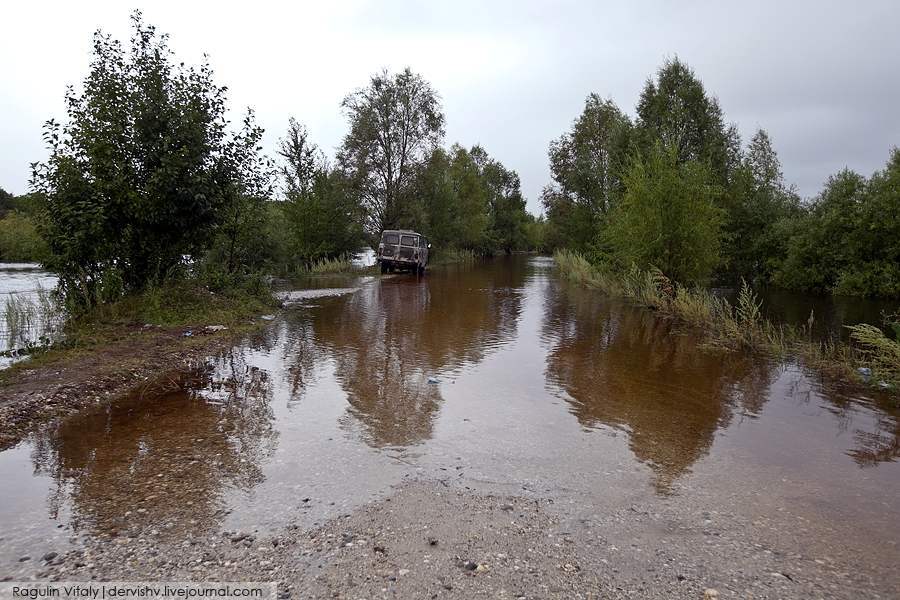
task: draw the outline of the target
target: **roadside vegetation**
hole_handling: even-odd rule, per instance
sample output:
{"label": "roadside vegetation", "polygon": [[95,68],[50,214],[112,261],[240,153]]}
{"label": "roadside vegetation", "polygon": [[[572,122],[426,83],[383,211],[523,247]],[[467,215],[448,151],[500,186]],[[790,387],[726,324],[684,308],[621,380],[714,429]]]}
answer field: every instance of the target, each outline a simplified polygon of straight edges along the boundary
{"label": "roadside vegetation", "polygon": [[858,296],[900,297],[900,149],[892,149],[884,168],[868,178],[846,169],[830,177],[819,195],[805,201],[785,182],[774,144],[765,129],[758,130],[745,145],[735,124],[728,124],[716,98],[708,93],[694,72],[677,58],[666,62],[642,89],[634,120],[611,101],[592,93],[570,129],[550,145],[549,154],[553,183],[544,190],[542,200],[546,216],[545,246],[551,250],[563,248],[581,252],[592,264],[621,273],[633,264],[644,270],[656,267],[675,280],[692,286],[713,283],[737,286],[743,278],[755,286],[774,285],[787,289]]}
{"label": "roadside vegetation", "polygon": [[[812,312],[807,323],[799,327],[773,322],[764,317],[762,303],[746,281],[742,281],[735,304],[705,288],[684,286],[672,281],[657,268],[643,270],[634,265],[626,271],[614,271],[598,268],[581,255],[570,250],[556,250],[553,257],[563,277],[585,287],[597,290],[608,296],[623,298],[695,328],[704,335],[709,344],[729,349],[753,352],[780,358],[799,357],[809,366],[842,378],[875,384],[895,392],[900,390],[900,342],[887,336],[880,328],[866,324],[850,326],[850,344],[834,339],[819,339],[811,334],[815,316]],[[893,330],[900,340],[900,314],[885,317],[885,326]]]}
{"label": "roadside vegetation", "polygon": [[[352,257],[364,244],[375,244],[383,228],[415,228],[434,242],[436,259],[470,261],[478,256],[540,248],[540,222],[526,212],[518,176],[479,147],[444,146],[444,117],[438,93],[421,76],[407,69],[397,73],[380,72],[342,101],[349,128],[335,160],[329,160],[299,121],[291,118],[274,159],[262,154],[262,131],[249,107],[235,125],[228,120],[227,88],[217,82],[210,64],[189,65],[177,59],[168,40],[136,12],[132,16],[132,37],[127,45],[102,32],[95,33],[89,73],[81,85],[66,90],[66,118],[46,121],[44,133],[49,159],[33,165],[30,194],[19,197],[0,192],[0,261],[38,261],[60,278],[52,300],[68,320],[54,330],[71,345],[89,341],[90,332],[129,325],[180,326],[204,322],[227,324],[270,310],[274,300],[266,282],[271,277],[354,271]],[[40,307],[11,302],[5,317],[23,333]]]}
{"label": "roadside vegetation", "polygon": [[[542,199],[546,217],[542,244],[553,251],[564,276],[607,294],[623,297],[705,330],[713,343],[779,355],[791,354],[803,358],[806,363],[896,388],[900,380],[900,344],[890,336],[900,333],[897,315],[885,317],[884,328],[862,323],[849,328],[849,344],[838,339],[814,340],[811,334],[815,314],[805,327],[794,328],[766,320],[752,287],[765,285],[821,293],[900,298],[900,150],[894,148],[884,169],[867,178],[846,169],[828,179],[822,192],[811,200],[801,200],[795,189],[785,183],[780,163],[768,133],[760,128],[745,146],[735,124],[727,125],[721,107],[688,66],[676,58],[665,63],[643,88],[633,120],[611,101],[591,93],[571,129],[550,145],[549,155],[553,184],[545,188]],[[712,284],[740,289],[735,306],[708,290]]]}
{"label": "roadside vegetation", "polygon": [[[434,263],[475,261],[478,257],[526,250],[553,251],[569,276],[606,292],[623,295],[698,324],[720,323],[724,339],[782,347],[786,329],[750,319],[703,289],[711,283],[769,285],[827,293],[900,297],[900,151],[894,149],[885,168],[868,178],[846,170],[831,177],[818,197],[805,201],[786,183],[771,138],[760,128],[747,145],[692,70],[677,58],[666,62],[644,87],[633,119],[612,102],[592,93],[570,129],[549,146],[553,183],[542,193],[543,217],[527,213],[518,175],[477,145],[447,144],[440,96],[428,81],[410,70],[377,73],[342,100],[348,130],[334,159],[328,159],[299,120],[290,118],[274,159],[262,154],[262,131],[249,107],[235,126],[227,120],[227,88],[217,83],[209,63],[191,66],[177,60],[167,38],[134,12],[130,45],[101,32],[94,35],[91,70],[81,86],[66,91],[67,118],[47,121],[44,132],[50,158],[34,165],[30,193],[19,197],[0,192],[0,261],[39,261],[60,277],[54,300],[69,319],[65,330],[76,332],[80,324],[115,323],[167,324],[237,320],[272,305],[266,277],[352,271],[352,256],[363,244],[375,245],[383,228],[415,229],[432,240]],[[854,351],[892,379],[894,342],[875,326],[853,329]],[[29,311],[19,306],[9,318]]]}

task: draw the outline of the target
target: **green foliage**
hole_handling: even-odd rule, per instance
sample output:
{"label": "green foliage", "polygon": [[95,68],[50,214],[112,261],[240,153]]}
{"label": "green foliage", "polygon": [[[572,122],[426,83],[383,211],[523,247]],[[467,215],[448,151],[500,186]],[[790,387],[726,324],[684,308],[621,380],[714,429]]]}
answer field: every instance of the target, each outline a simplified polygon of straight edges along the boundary
{"label": "green foliage", "polygon": [[535,217],[530,213],[526,213],[524,228],[524,234],[527,249],[538,252],[547,252],[550,248],[547,241],[548,231],[548,221],[542,216]]}
{"label": "green foliage", "polygon": [[454,249],[470,250],[479,254],[490,254],[497,249],[508,252],[530,248],[527,229],[533,218],[526,212],[518,175],[493,158],[479,145],[468,150],[456,144],[448,152],[438,147],[418,173],[414,189],[418,202],[417,218],[409,222],[409,226],[423,232],[437,249],[436,255]]}
{"label": "green foliage", "polygon": [[408,227],[413,218],[414,198],[411,192],[413,178],[418,169],[428,158],[444,136],[444,119],[438,94],[427,81],[407,68],[394,76],[384,70],[370,79],[369,85],[352,93],[345,98],[342,105],[350,122],[350,129],[344,140],[338,156],[338,160],[364,210],[364,225],[371,242],[375,242],[383,229]]}
{"label": "green foliage", "polygon": [[611,102],[592,93],[570,131],[551,144],[549,155],[554,184],[545,188],[541,198],[544,211],[543,247],[552,250],[566,247],[582,253],[592,262],[623,270],[633,263],[643,271],[654,265],[680,282],[691,283],[715,277],[732,283],[742,279],[807,291],[868,296],[900,297],[900,150],[894,149],[886,167],[867,179],[846,169],[830,178],[820,195],[804,206],[791,186],[786,185],[778,157],[767,131],[759,129],[744,149],[735,125],[725,126],[722,110],[691,69],[677,58],[665,62],[641,92],[635,125]]}
{"label": "green foliage", "polygon": [[746,154],[739,155],[740,162],[734,169],[723,200],[726,213],[724,252],[727,259],[726,272],[732,280],[746,277],[764,283],[772,280],[774,274],[783,262],[787,253],[786,227],[800,214],[799,200],[794,192],[785,186],[779,160],[767,133],[760,128],[754,136]]}
{"label": "green foliage", "polygon": [[787,245],[787,257],[774,278],[777,283],[787,288],[852,295],[900,297],[900,150],[894,149],[885,168],[868,179],[846,169],[829,179],[823,191],[792,227]]}
{"label": "green foliage", "polygon": [[307,130],[295,120],[291,118],[287,135],[280,143],[279,154],[285,160],[280,170],[284,191],[284,200],[275,216],[283,221],[285,246],[281,260],[292,270],[298,268],[309,268],[320,261],[342,257],[356,251],[363,243],[360,208],[345,177],[338,171],[331,169],[318,147],[309,140]]}
{"label": "green foliage", "polygon": [[480,166],[483,179],[488,190],[490,220],[489,231],[491,246],[509,253],[514,250],[525,249],[527,244],[525,233],[525,227],[527,220],[525,207],[526,203],[521,191],[518,173],[508,169],[498,161],[489,158],[479,146],[472,151],[479,150],[476,159]]}
{"label": "green foliage", "polygon": [[711,181],[708,169],[701,163],[694,161],[678,164],[676,151],[656,144],[647,158],[636,157],[625,179],[626,193],[612,215],[608,226],[601,234],[602,241],[609,246],[612,259],[621,266],[634,264],[643,271],[655,266],[678,282],[691,283],[706,280],[720,260],[720,248],[722,212],[715,204],[719,191]]}
{"label": "green foliage", "polygon": [[96,305],[66,324],[66,343],[72,345],[90,344],[91,338],[107,327],[142,325],[152,325],[165,327],[202,326],[213,324],[232,326],[244,324],[247,319],[272,310],[276,305],[269,287],[261,276],[231,274],[221,270],[202,274],[196,278],[171,278],[159,283],[150,283],[139,292],[126,294],[113,301]]}
{"label": "green foliage", "polygon": [[46,244],[39,234],[37,227],[33,219],[17,211],[9,211],[4,217],[0,218],[0,262],[42,262],[46,260],[48,252]]}
{"label": "green foliage", "polygon": [[0,218],[12,212],[17,212],[30,218],[34,219],[38,216],[44,205],[44,199],[40,194],[32,193],[16,196],[0,188]]}
{"label": "green foliage", "polygon": [[867,324],[861,324],[847,327],[851,333],[851,339],[858,345],[866,363],[872,371],[872,375],[877,379],[896,385],[900,385],[900,342],[890,339],[877,327]]}
{"label": "green foliage", "polygon": [[60,288],[73,308],[85,308],[97,301],[104,279],[114,272],[122,279],[124,292],[136,291],[163,277],[183,262],[185,256],[201,257],[218,233],[225,236],[236,246],[238,224],[248,212],[247,199],[255,203],[267,195],[268,177],[258,153],[262,131],[248,112],[241,131],[233,135],[227,129],[225,88],[216,85],[208,63],[196,68],[175,62],[166,37],[142,22],[140,12],[134,12],[130,49],[102,32],[95,34],[91,67],[80,94],[70,88],[66,95],[68,122],[63,125],[48,120],[44,136],[51,155],[46,163],[35,165],[31,185],[47,199],[43,230],[51,255],[46,264],[60,276]]}
{"label": "green foliage", "polygon": [[0,187],[0,216],[4,215],[7,211],[13,210],[14,206],[13,204],[15,197],[4,189]]}
{"label": "green foliage", "polygon": [[353,270],[354,266],[349,255],[343,255],[333,258],[322,258],[313,262],[302,271],[306,274],[314,274],[312,275],[335,273],[345,273]]}
{"label": "green foliage", "polygon": [[628,117],[610,100],[604,100],[592,93],[586,100],[583,112],[574,122],[570,131],[551,143],[549,153],[551,170],[556,186],[544,191],[545,210],[554,215],[554,220],[561,230],[558,235],[566,239],[569,246],[584,252],[595,238],[594,234],[624,191],[622,176],[628,163],[628,154],[632,136],[632,125]]}
{"label": "green foliage", "polygon": [[488,254],[498,249],[508,252],[527,248],[530,242],[525,229],[531,221],[526,212],[518,175],[491,157],[478,145],[468,150],[456,144],[448,150],[440,147],[444,131],[444,118],[437,93],[422,77],[407,69],[395,76],[382,72],[372,77],[369,85],[347,96],[342,103],[350,121],[350,128],[338,155],[338,162],[349,192],[359,205],[361,221],[371,244],[376,241],[384,229],[397,228],[416,229],[430,238],[438,253],[459,249]]}
{"label": "green foliage", "polygon": [[4,316],[7,339],[6,347],[0,354],[11,351],[30,352],[46,347],[58,337],[63,321],[63,312],[51,291],[38,285],[34,297],[22,294],[8,294],[5,304]]}
{"label": "green foliage", "polygon": [[557,186],[547,186],[542,190],[541,201],[547,223],[546,229],[545,242],[546,247],[551,250],[562,248],[567,248],[587,252],[596,237],[599,230],[596,222],[587,205],[575,201],[573,197],[562,192]]}
{"label": "green foliage", "polygon": [[707,165],[714,180],[720,185],[725,185],[728,178],[729,156],[729,134],[725,127],[722,112],[716,99],[708,95],[702,83],[688,66],[677,58],[665,62],[658,72],[656,80],[648,79],[641,94],[637,107],[637,139],[644,153],[650,153],[657,142],[673,150],[678,164],[696,160]]}
{"label": "green foliage", "polygon": [[437,250],[455,248],[482,251],[486,244],[490,219],[489,191],[483,181],[481,169],[472,152],[455,144],[449,151],[439,148],[434,151],[419,173],[416,182],[416,194],[421,204],[422,219],[416,225],[428,238]]}

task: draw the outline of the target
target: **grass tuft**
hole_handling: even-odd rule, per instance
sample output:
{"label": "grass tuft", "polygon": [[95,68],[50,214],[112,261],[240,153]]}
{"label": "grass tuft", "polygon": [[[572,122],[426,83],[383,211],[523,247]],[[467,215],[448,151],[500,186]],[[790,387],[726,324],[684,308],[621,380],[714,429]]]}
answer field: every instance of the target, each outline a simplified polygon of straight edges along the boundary
{"label": "grass tuft", "polygon": [[7,339],[4,353],[29,353],[48,345],[57,339],[63,322],[63,312],[50,291],[39,285],[33,298],[23,294],[11,293],[6,300],[4,311],[5,330]]}

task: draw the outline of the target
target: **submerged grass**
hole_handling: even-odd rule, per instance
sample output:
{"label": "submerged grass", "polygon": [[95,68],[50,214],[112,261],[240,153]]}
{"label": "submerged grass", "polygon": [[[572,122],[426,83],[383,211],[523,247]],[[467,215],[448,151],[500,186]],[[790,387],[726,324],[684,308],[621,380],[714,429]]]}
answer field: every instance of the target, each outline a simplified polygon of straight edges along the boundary
{"label": "submerged grass", "polygon": [[781,357],[796,356],[809,366],[842,378],[877,383],[895,393],[900,392],[900,342],[891,339],[879,328],[866,324],[850,326],[850,344],[832,339],[817,340],[811,335],[814,318],[812,312],[806,326],[796,327],[774,323],[764,317],[761,302],[747,283],[743,282],[735,304],[702,288],[691,288],[674,283],[658,270],[644,271],[634,267],[623,274],[598,269],[578,253],[560,249],[553,256],[563,278],[612,296],[623,297],[702,330],[712,344],[724,347],[762,353]]}
{"label": "submerged grass", "polygon": [[63,312],[49,290],[39,285],[33,297],[22,294],[10,294],[5,303],[4,310],[4,321],[6,337],[6,348],[2,349],[4,354],[23,352],[30,352],[39,347],[46,346],[57,338],[63,319]]}

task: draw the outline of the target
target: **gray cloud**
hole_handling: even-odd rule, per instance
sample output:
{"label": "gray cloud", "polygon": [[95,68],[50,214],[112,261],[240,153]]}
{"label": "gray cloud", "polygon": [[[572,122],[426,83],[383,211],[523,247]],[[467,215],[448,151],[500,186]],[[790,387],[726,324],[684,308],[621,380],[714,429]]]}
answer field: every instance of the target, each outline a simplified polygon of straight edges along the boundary
{"label": "gray cloud", "polygon": [[[230,87],[233,108],[253,105],[267,131],[266,147],[271,153],[291,114],[307,124],[321,146],[333,153],[346,129],[339,100],[379,68],[399,69],[408,65],[428,78],[441,93],[447,117],[448,143],[479,144],[520,174],[531,211],[539,210],[538,193],[549,180],[546,152],[549,142],[567,129],[591,91],[612,99],[631,115],[643,85],[665,58],[677,55],[690,64],[720,102],[728,120],[737,123],[746,140],[758,126],[768,129],[780,154],[786,177],[805,195],[815,194],[829,175],[846,166],[867,174],[884,165],[891,147],[900,143],[900,37],[896,34],[900,5],[895,2],[763,2],[735,4],[721,2],[635,3],[631,6],[606,6],[598,2],[455,2],[353,2],[330,6],[256,2],[250,5],[155,2],[145,9],[145,18],[171,34],[171,43],[181,60],[195,61],[207,51],[220,81]],[[126,38],[128,9],[113,2],[86,2],[48,7],[22,3],[4,9],[10,13],[0,47],[3,93],[0,97],[0,186],[18,193],[25,191],[29,163],[45,156],[39,134],[42,120],[63,114],[64,85],[81,81],[88,67],[91,31],[99,27]]]}

